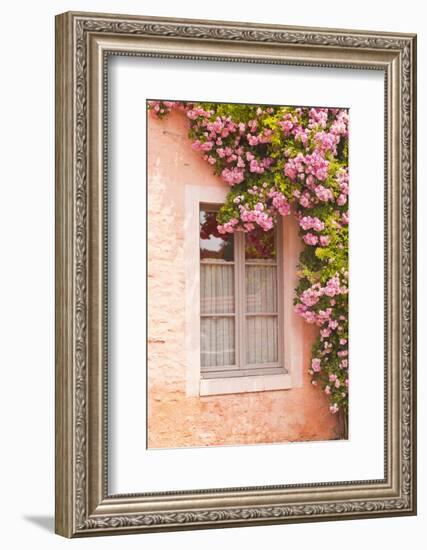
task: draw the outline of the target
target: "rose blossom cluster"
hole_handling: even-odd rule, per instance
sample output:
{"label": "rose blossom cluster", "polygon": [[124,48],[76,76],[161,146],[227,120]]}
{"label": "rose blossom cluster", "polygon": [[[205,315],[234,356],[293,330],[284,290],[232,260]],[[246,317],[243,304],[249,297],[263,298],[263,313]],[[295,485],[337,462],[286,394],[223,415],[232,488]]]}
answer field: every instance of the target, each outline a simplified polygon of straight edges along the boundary
{"label": "rose blossom cluster", "polygon": [[[335,328],[336,321],[332,320],[332,307],[316,310],[312,307],[318,304],[322,297],[326,297],[330,299],[340,295],[348,295],[348,286],[340,282],[340,278],[337,273],[334,277],[330,278],[323,287],[320,283],[316,283],[302,292],[299,296],[299,300],[295,307],[295,311],[310,323],[314,323],[321,327],[328,323],[329,328]],[[328,305],[334,306],[336,301],[332,300],[328,300]]]}
{"label": "rose blossom cluster", "polygon": [[260,227],[265,231],[272,229],[273,225],[273,218],[268,210],[264,210],[264,204],[260,202],[255,204],[253,209],[246,208],[243,204],[239,206],[240,213],[240,217],[247,231],[254,229],[254,224],[256,224]]}
{"label": "rose blossom cluster", "polygon": [[304,230],[308,230],[312,229],[318,232],[322,231],[323,230],[325,226],[324,222],[323,222],[316,217],[307,216],[303,216],[299,221],[300,227]]}
{"label": "rose blossom cluster", "polygon": [[320,335],[318,343],[314,347],[314,351],[309,373],[313,377],[312,384],[317,385],[319,378],[323,380],[325,393],[333,399],[333,412],[336,413],[340,408],[339,404],[346,400],[348,395],[348,317],[341,313],[348,308],[348,272],[333,275],[324,285],[317,283],[306,289],[299,296],[295,308],[296,313],[302,316],[307,322],[316,324],[320,329]]}
{"label": "rose blossom cluster", "polygon": [[238,230],[242,230],[246,232],[252,231],[257,226],[266,231],[273,229],[274,221],[270,211],[264,209],[264,204],[260,202],[255,204],[254,208],[252,209],[247,205],[239,205],[239,210],[240,212],[239,219],[233,218],[223,224],[219,224],[217,228],[220,234],[232,233]]}
{"label": "rose blossom cluster", "polygon": [[156,115],[160,117],[166,116],[168,114],[174,109],[186,110],[186,104],[182,102],[164,101],[148,101],[148,108]]}
{"label": "rose blossom cluster", "polygon": [[[247,192],[259,200],[252,206],[245,202],[245,196],[241,195],[234,198],[234,203],[238,206],[239,218],[232,218],[226,223],[218,225],[218,231],[223,234],[227,232],[231,233],[238,230],[242,230],[248,232],[254,230],[256,226],[265,231],[271,230],[274,224],[274,219],[277,214],[284,216],[290,214],[291,208],[290,204],[286,197],[274,188],[271,189],[267,192],[266,188],[262,186],[259,188],[255,186]],[[265,197],[268,197],[268,202],[269,206],[266,206]]]}
{"label": "rose blossom cluster", "polygon": [[222,179],[226,182],[231,186],[235,185],[242,182],[244,179],[244,174],[243,170],[236,167],[230,169],[228,168],[224,168],[221,173]]}
{"label": "rose blossom cluster", "polygon": [[319,218],[310,216],[304,216],[299,218],[299,224],[301,229],[308,232],[303,235],[303,239],[306,244],[312,246],[320,246],[324,247],[329,245],[330,241],[330,237],[326,235],[318,235],[309,231],[313,230],[318,233],[325,229],[325,224]]}
{"label": "rose blossom cluster", "polygon": [[334,196],[331,189],[318,182],[324,182],[328,176],[329,161],[320,153],[316,151],[311,154],[304,155],[301,153],[287,161],[284,167],[284,174],[293,182],[299,181],[304,185],[305,189],[304,195],[306,199],[306,204],[300,201],[301,206],[308,207],[309,203],[312,205],[316,204],[320,201],[323,202],[334,201]]}
{"label": "rose blossom cluster", "polygon": [[298,180],[304,182],[307,175],[313,175],[318,181],[323,181],[327,178],[329,162],[320,152],[314,151],[313,153],[305,155],[300,152],[294,157],[289,158],[284,167],[284,174],[293,181]]}
{"label": "rose blossom cluster", "polygon": [[[291,213],[291,206],[288,199],[279,191],[275,187],[268,189],[268,183],[264,182],[258,186],[255,185],[248,189],[246,193],[234,196],[233,203],[238,207],[238,217],[234,217],[223,224],[218,224],[218,231],[222,234],[237,231],[252,232],[257,226],[266,232],[273,227],[276,215],[285,216]],[[246,200],[251,198],[251,204]]]}
{"label": "rose blossom cluster", "polygon": [[301,116],[303,113],[303,109],[299,108],[296,108],[293,113],[287,113],[283,116],[282,120],[278,123],[283,131],[285,137],[293,137],[294,141],[301,143],[305,147],[308,143],[310,132],[310,128],[304,128],[301,120]]}
{"label": "rose blossom cluster", "polygon": [[[330,109],[310,109],[308,113],[309,121],[305,129],[302,124],[303,109],[295,109],[294,114],[287,113],[279,123],[285,136],[293,136],[296,142],[300,142],[304,150],[299,152],[295,155],[291,149],[285,149],[284,154],[287,159],[284,166],[284,175],[294,182],[300,182],[302,189],[298,191],[296,197],[303,208],[311,208],[320,202],[335,202],[339,206],[343,206],[346,202],[346,193],[343,189],[336,197],[331,188],[326,184],[330,173],[330,158],[337,155],[337,149],[342,139],[348,138],[348,114],[346,110]],[[308,244],[317,244],[314,238],[308,236]],[[328,126],[328,118],[331,115],[335,117]]]}
{"label": "rose blossom cluster", "polygon": [[286,216],[286,215],[290,214],[291,208],[290,204],[287,198],[280,192],[273,188],[268,195],[272,201],[272,205],[275,210],[282,216]]}
{"label": "rose blossom cluster", "polygon": [[[347,203],[349,191],[349,177],[347,169],[342,169],[337,173],[335,178],[339,186],[340,193],[337,199],[337,203],[340,207]],[[345,212],[342,216],[347,216]],[[347,218],[347,222],[343,222],[348,224],[348,216]]]}
{"label": "rose blossom cluster", "polygon": [[199,106],[192,105],[187,111],[187,116],[190,120],[192,135],[198,135],[192,144],[193,149],[204,153],[203,158],[216,168],[222,179],[230,186],[238,185],[253,175],[262,175],[271,168],[275,162],[273,158],[259,153],[258,148],[270,144],[273,134],[272,128],[262,127],[261,121],[263,117],[273,113],[274,108],[258,108],[253,119],[246,122],[235,122],[231,116],[214,116],[211,110],[206,110]]}

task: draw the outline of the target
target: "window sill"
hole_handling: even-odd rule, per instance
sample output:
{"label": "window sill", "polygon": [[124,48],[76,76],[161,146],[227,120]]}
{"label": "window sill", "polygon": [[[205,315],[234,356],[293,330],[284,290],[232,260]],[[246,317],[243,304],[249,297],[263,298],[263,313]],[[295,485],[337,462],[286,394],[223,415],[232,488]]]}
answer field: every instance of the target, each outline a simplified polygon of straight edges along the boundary
{"label": "window sill", "polygon": [[230,378],[226,378],[204,379],[200,380],[200,396],[256,392],[289,389],[292,387],[291,374],[277,374],[275,375],[266,375],[242,377]]}

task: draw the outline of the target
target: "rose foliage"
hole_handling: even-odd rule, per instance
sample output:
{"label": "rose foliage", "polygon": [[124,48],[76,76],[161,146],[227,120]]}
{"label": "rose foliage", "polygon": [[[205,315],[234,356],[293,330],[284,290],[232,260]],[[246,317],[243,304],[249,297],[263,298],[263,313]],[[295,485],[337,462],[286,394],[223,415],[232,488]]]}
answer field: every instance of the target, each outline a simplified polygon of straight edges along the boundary
{"label": "rose foliage", "polygon": [[348,163],[348,111],[344,109],[227,104],[150,101],[148,107],[154,116],[165,117],[173,108],[183,111],[189,122],[189,134],[192,148],[200,153],[214,171],[230,187],[227,199],[217,216],[217,230],[222,234],[243,231],[250,234],[256,227],[268,232],[279,217],[293,213],[298,222],[302,239],[305,245],[300,255],[294,303],[295,311],[308,322],[319,327],[319,335],[312,348],[312,356],[308,371],[312,378],[312,384],[320,386],[330,399],[330,412],[337,413],[340,409],[346,417],[348,409],[348,207],[349,184]]}

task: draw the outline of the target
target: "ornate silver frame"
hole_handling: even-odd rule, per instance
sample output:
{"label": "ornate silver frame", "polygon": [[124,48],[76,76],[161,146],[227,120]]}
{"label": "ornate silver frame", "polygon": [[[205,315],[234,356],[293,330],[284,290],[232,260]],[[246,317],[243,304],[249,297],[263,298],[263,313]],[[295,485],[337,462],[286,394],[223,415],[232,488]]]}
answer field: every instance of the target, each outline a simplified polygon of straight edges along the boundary
{"label": "ornate silver frame", "polygon": [[[354,31],[83,13],[66,13],[56,17],[56,512],[56,532],[66,537],[344,519],[416,514],[416,434],[415,411],[416,308],[415,129],[416,90],[416,35]],[[105,250],[106,60],[109,54],[233,61],[372,69],[385,71],[386,258],[387,288],[386,303],[386,418],[385,479],[271,487],[246,487],[233,489],[123,495],[107,494],[106,413],[105,270]]]}

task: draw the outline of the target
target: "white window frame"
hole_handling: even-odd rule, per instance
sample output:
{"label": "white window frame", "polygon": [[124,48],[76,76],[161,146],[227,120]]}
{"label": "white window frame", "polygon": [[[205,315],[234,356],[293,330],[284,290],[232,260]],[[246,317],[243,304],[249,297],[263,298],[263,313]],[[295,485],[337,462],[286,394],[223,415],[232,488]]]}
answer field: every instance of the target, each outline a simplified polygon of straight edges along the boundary
{"label": "white window frame", "polygon": [[262,373],[263,367],[256,367],[248,376],[241,373],[235,376],[226,375],[213,378],[203,378],[201,371],[200,348],[200,247],[199,234],[200,206],[208,204],[223,204],[226,198],[227,189],[208,185],[186,185],[185,190],[184,248],[185,260],[185,294],[186,304],[185,311],[186,383],[186,396],[197,396],[288,389],[302,385],[302,363],[303,343],[302,324],[293,311],[293,296],[296,279],[296,267],[298,260],[299,251],[286,228],[286,218],[279,228],[278,245],[282,248],[280,265],[278,265],[278,280],[283,282],[282,288],[278,293],[279,309],[279,359],[281,371],[274,374]]}
{"label": "white window frame", "polygon": [[[284,363],[284,339],[278,337],[277,361],[273,363],[248,363],[246,357],[246,318],[253,316],[258,317],[263,315],[271,317],[277,317],[277,335],[283,334],[283,287],[281,283],[283,279],[283,267],[281,229],[281,222],[275,229],[275,237],[276,259],[275,263],[266,263],[261,265],[269,265],[276,268],[277,306],[277,312],[256,312],[250,313],[246,311],[246,267],[252,265],[260,265],[253,261],[245,259],[245,234],[237,231],[233,236],[233,245],[234,255],[233,262],[226,262],[229,266],[233,265],[234,279],[234,311],[232,315],[235,321],[235,365],[225,365],[221,367],[201,367],[201,378],[206,379],[225,377],[252,376],[263,374],[286,374],[286,369]],[[200,210],[214,211],[220,208],[221,204],[205,203],[200,203]],[[222,317],[226,314],[216,313],[218,314],[201,313],[201,318]],[[211,259],[200,260],[200,264],[215,264]]]}

